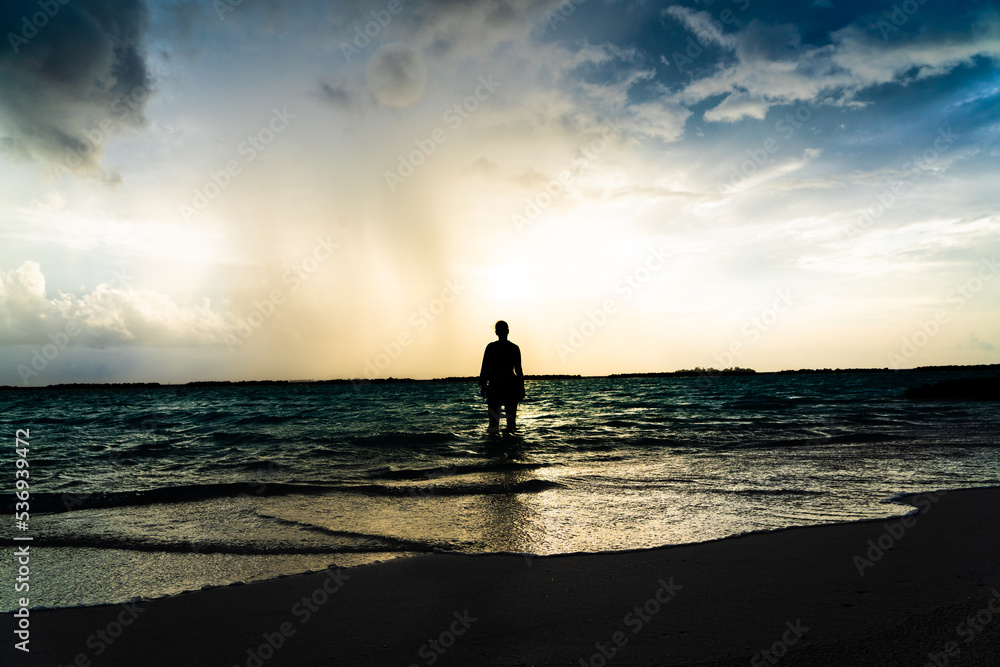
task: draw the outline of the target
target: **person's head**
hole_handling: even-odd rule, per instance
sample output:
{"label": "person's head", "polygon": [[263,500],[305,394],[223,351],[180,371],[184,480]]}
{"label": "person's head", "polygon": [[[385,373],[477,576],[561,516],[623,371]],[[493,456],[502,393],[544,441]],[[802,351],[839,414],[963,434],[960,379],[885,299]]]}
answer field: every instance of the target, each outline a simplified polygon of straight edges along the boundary
{"label": "person's head", "polygon": [[509,328],[506,322],[502,320],[496,322],[495,327],[495,332],[500,338],[504,339],[508,336],[509,332]]}

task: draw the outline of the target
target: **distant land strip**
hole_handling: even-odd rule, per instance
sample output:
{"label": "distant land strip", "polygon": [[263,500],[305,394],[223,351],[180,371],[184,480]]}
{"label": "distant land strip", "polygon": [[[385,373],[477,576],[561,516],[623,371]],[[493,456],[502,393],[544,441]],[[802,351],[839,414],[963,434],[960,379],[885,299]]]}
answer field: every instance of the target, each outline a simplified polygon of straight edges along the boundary
{"label": "distant land strip", "polygon": [[[624,373],[590,376],[566,374],[547,374],[525,375],[525,380],[538,381],[591,379],[599,378],[618,379],[680,377],[817,374],[866,373],[902,374],[931,371],[1000,371],[1000,364],[924,366],[908,369],[872,368],[803,369],[759,372],[752,369],[735,367],[726,369],[703,368],[685,369],[673,371]],[[245,387],[308,384],[330,384],[335,385],[425,383],[464,382],[473,383],[478,381],[478,376],[454,376],[441,378],[423,379],[410,378],[342,379],[314,380],[248,380],[230,381],[224,380],[198,381],[176,384],[149,382],[101,383],[69,383],[31,387],[0,385],[0,390],[17,391],[83,389],[105,388],[114,389],[127,389],[168,388]]]}

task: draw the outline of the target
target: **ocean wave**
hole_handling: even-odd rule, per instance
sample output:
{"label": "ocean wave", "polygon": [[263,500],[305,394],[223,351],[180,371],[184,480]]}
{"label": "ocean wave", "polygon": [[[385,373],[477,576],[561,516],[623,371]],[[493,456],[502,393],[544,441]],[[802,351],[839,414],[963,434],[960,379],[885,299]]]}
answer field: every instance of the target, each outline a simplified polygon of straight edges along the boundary
{"label": "ocean wave", "polygon": [[[174,438],[151,441],[139,442],[134,444],[119,446],[116,449],[110,450],[119,455],[125,455],[130,457],[141,456],[157,456],[170,454],[176,452],[177,444],[182,441]],[[106,450],[102,448],[100,453],[104,453]]]}
{"label": "ocean wave", "polygon": [[901,443],[914,441],[914,437],[909,435],[886,433],[872,433],[851,432],[831,435],[822,434],[811,437],[805,437],[778,439],[765,439],[758,441],[749,441],[736,445],[741,448],[753,448],[772,449],[835,445],[868,444],[888,443],[892,442]]}
{"label": "ocean wave", "polygon": [[230,445],[235,444],[260,443],[274,443],[281,442],[280,438],[268,433],[244,432],[235,432],[219,431],[211,434],[211,439],[217,442]]}
{"label": "ocean wave", "polygon": [[[219,498],[232,498],[244,496],[263,496],[321,493],[328,492],[328,487],[308,485],[253,483],[215,483],[172,486],[140,490],[99,492],[55,493],[40,492],[32,494],[32,508],[34,512],[59,513],[78,510],[204,501]],[[7,501],[4,505],[8,512],[13,510],[13,501]]]}
{"label": "ocean wave", "polygon": [[60,418],[41,416],[37,416],[32,421],[34,425],[46,425],[50,424],[63,425],[68,423],[72,420],[75,423],[79,423],[82,418]]}
{"label": "ocean wave", "polygon": [[[297,555],[351,553],[429,553],[441,547],[441,543],[428,543],[411,540],[401,540],[385,536],[364,536],[360,538],[344,539],[339,543],[319,544],[255,541],[238,541],[219,539],[166,540],[148,537],[136,537],[84,535],[54,535],[43,537],[46,548],[80,548],[125,550],[130,551],[245,555]],[[0,538],[0,545],[9,546],[16,544],[12,539]]]}
{"label": "ocean wave", "polygon": [[351,531],[338,530],[315,524],[258,512],[257,516],[284,526],[288,526],[327,537],[374,541],[381,543],[387,548],[381,550],[421,552],[436,548],[428,543],[417,540],[396,538],[396,537]]}
{"label": "ocean wave", "polygon": [[129,415],[123,418],[122,425],[128,428],[136,428],[146,430],[153,428],[162,428],[174,424],[173,415],[162,412],[153,411]]}
{"label": "ocean wave", "polygon": [[[391,497],[407,497],[477,495],[489,495],[513,493],[534,493],[566,487],[562,483],[533,479],[515,483],[469,484],[410,484],[402,485],[356,484],[229,483],[184,485],[131,491],[85,493],[37,493],[32,495],[32,508],[34,512],[57,513],[80,510],[204,501],[223,498],[336,494],[336,493]],[[15,500],[5,500],[3,510],[9,513],[13,511]]]}
{"label": "ocean wave", "polygon": [[192,421],[206,423],[227,419],[234,417],[235,413],[228,411],[212,411],[201,414],[197,414]]}
{"label": "ocean wave", "polygon": [[714,488],[697,488],[697,492],[702,493],[711,493],[731,495],[760,496],[816,496],[827,495],[826,491],[780,488],[782,489],[736,489]]}
{"label": "ocean wave", "polygon": [[463,441],[461,437],[451,432],[397,432],[393,431],[370,434],[363,434],[349,436],[346,441],[352,445],[367,446],[422,446]]}
{"label": "ocean wave", "polygon": [[402,481],[437,480],[442,478],[481,473],[532,471],[552,465],[547,463],[531,463],[502,462],[468,465],[452,465],[429,468],[398,469],[392,468],[378,468],[369,473],[368,478],[375,480],[381,479]]}
{"label": "ocean wave", "polygon": [[240,426],[253,425],[260,425],[279,424],[291,422],[302,422],[304,419],[302,414],[286,415],[278,415],[257,414],[246,417],[237,420],[233,423]]}
{"label": "ocean wave", "polygon": [[507,483],[481,484],[446,484],[412,485],[396,487],[378,486],[374,495],[401,496],[423,496],[427,495],[450,496],[534,493],[567,488],[565,484],[548,480],[533,479],[511,484]]}

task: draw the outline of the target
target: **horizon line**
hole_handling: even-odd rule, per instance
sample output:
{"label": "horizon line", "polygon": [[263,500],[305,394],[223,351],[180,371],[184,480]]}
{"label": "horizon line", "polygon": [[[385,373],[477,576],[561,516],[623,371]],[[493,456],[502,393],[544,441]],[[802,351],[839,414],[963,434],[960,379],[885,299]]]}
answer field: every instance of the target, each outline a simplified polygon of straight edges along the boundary
{"label": "horizon line", "polygon": [[[894,369],[886,367],[878,368],[806,368],[771,371],[758,371],[748,368],[733,367],[724,369],[708,368],[681,369],[673,371],[630,372],[595,375],[567,374],[524,374],[524,380],[623,379],[669,377],[702,377],[829,373],[890,373],[941,370],[978,369],[1000,369],[1000,364],[975,364],[963,365],[951,364]],[[315,379],[198,380],[181,383],[137,382],[74,382],[35,386],[0,385],[0,390],[117,387],[125,388],[239,386],[254,386],[284,384],[377,384],[435,382],[477,382],[479,376],[453,376],[433,378],[390,378],[337,378],[320,380]]]}

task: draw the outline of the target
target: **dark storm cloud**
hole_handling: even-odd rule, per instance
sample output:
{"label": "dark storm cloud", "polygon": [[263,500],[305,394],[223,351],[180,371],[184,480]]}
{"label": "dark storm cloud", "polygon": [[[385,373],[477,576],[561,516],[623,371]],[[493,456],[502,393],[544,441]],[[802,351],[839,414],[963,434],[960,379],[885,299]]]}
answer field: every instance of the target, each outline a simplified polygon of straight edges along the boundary
{"label": "dark storm cloud", "polygon": [[5,0],[0,9],[0,117],[0,150],[11,159],[33,159],[56,165],[78,174],[113,180],[99,165],[108,137],[125,127],[140,127],[145,123],[144,106],[151,92],[152,80],[141,45],[149,22],[149,12],[142,0],[73,0],[62,5],[58,0]]}

